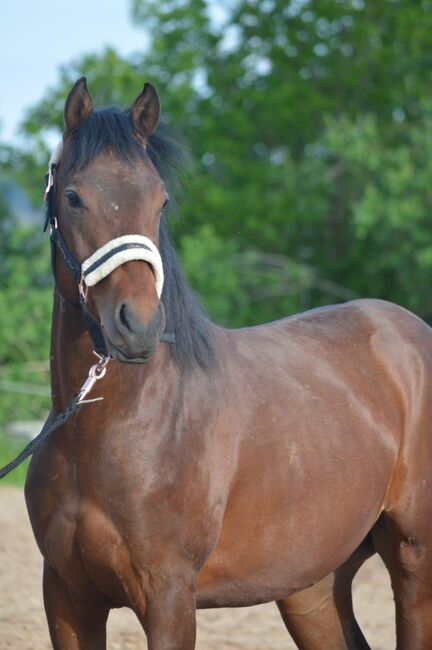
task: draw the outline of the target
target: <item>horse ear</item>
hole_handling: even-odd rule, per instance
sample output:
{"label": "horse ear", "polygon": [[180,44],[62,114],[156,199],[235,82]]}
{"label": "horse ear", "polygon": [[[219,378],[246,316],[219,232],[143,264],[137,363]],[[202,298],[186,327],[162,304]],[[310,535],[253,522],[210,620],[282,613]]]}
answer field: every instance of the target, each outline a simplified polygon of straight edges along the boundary
{"label": "horse ear", "polygon": [[93,101],[90,93],[87,88],[86,77],[81,77],[74,85],[69,94],[65,104],[64,115],[65,123],[68,130],[74,129],[93,112]]}
{"label": "horse ear", "polygon": [[156,128],[159,121],[160,113],[160,102],[156,91],[153,85],[147,82],[146,82],[141,93],[134,102],[132,106],[131,113],[133,124],[138,133],[147,137],[151,135]]}

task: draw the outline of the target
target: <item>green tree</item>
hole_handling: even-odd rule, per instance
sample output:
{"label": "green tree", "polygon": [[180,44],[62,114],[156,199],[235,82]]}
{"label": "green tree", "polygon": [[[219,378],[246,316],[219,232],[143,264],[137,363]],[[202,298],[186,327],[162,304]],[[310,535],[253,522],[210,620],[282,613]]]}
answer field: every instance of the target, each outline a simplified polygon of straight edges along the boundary
{"label": "green tree", "polygon": [[44,417],[49,407],[48,388],[49,322],[52,298],[52,283],[49,266],[49,258],[46,242],[42,242],[41,229],[37,232],[35,228],[21,225],[11,213],[4,197],[0,193],[0,393],[0,433],[8,422],[16,419]]}
{"label": "green tree", "polygon": [[[430,122],[428,107],[432,103],[429,53],[432,46],[432,3],[406,0],[366,4],[363,0],[239,0],[225,5],[224,19],[217,21],[212,16],[217,3],[200,0],[132,0],[132,19],[151,35],[147,52],[126,61],[109,48],[100,55],[87,55],[63,69],[57,86],[28,114],[23,126],[31,144],[31,152],[14,152],[14,165],[23,181],[34,186],[48,155],[46,141],[53,128],[59,133],[65,96],[76,77],[86,74],[97,101],[129,105],[145,79],[153,80],[160,93],[166,121],[183,133],[195,157],[194,174],[184,180],[182,219],[174,230],[189,275],[214,316],[226,323],[247,324],[281,316],[285,313],[354,296],[382,296],[410,307],[432,319],[427,292],[431,241],[427,226],[429,195],[427,179],[431,149],[429,137],[422,137]],[[400,215],[398,225],[388,214]],[[224,273],[219,272],[224,250]],[[198,272],[200,262],[205,263],[205,272]]]}

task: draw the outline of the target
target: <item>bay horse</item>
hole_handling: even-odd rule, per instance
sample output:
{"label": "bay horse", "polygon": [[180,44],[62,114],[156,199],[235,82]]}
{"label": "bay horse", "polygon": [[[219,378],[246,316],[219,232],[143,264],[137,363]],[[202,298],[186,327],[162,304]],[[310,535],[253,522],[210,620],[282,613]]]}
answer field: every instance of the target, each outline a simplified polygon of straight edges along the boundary
{"label": "bay horse", "polygon": [[[73,86],[65,105],[65,128],[54,185],[55,223],[67,246],[80,263],[124,237],[150,241],[160,258],[165,278],[161,295],[156,283],[156,263],[134,258],[122,261],[85,292],[87,308],[113,358],[98,387],[105,400],[84,405],[69,422],[53,434],[33,456],[26,484],[26,500],[34,534],[44,559],[43,595],[54,650],[105,650],[106,623],[110,608],[131,607],[144,628],[150,650],[194,650],[196,608],[248,606],[275,600],[298,647],[307,650],[341,650],[369,647],[353,615],[350,582],[365,558],[378,551],[390,574],[396,602],[397,649],[408,650],[432,649],[432,330],[419,318],[400,307],[379,300],[361,300],[314,310],[261,326],[229,331],[210,322],[184,279],[167,232],[163,210],[168,195],[163,180],[176,149],[158,128],[160,105],[156,90],[148,83],[127,112],[114,108],[95,110],[84,77]],[[60,249],[54,249],[56,284],[54,294],[51,352],[53,414],[63,410],[82,383],[92,359],[92,340],[79,305],[79,288]],[[160,341],[163,330],[174,335],[174,344]]]}

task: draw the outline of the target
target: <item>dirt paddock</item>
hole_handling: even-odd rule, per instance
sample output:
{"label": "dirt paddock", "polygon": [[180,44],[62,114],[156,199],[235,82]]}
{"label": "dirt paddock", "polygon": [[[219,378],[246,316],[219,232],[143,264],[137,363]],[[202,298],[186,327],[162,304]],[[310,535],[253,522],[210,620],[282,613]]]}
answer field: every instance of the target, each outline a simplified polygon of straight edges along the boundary
{"label": "dirt paddock", "polygon": [[[0,491],[0,650],[51,650],[43,608],[41,588],[41,558],[34,541],[27,517],[22,491],[5,485]],[[269,604],[245,609],[198,611],[198,650],[242,649],[247,650],[293,650],[295,647],[284,628],[275,605]],[[363,566],[356,578],[354,589],[354,602],[358,620],[373,650],[390,650],[395,647],[393,600],[387,574],[378,558],[374,557]],[[133,614],[127,610],[117,610],[110,615],[108,630],[108,650],[136,650],[146,648],[145,638]]]}

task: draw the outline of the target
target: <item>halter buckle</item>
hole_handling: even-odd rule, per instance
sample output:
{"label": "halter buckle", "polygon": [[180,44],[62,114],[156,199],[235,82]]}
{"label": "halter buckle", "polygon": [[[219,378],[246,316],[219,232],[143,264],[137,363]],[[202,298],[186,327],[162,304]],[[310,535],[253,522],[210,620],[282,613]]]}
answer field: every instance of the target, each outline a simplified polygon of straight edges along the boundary
{"label": "halter buckle", "polygon": [[58,227],[57,218],[55,217],[54,216],[53,220],[50,225],[50,236],[53,232],[53,231],[58,229]]}
{"label": "halter buckle", "polygon": [[86,304],[87,300],[88,292],[88,287],[85,282],[84,274],[82,273],[81,272],[81,277],[79,283],[79,291],[80,297],[83,303]]}

